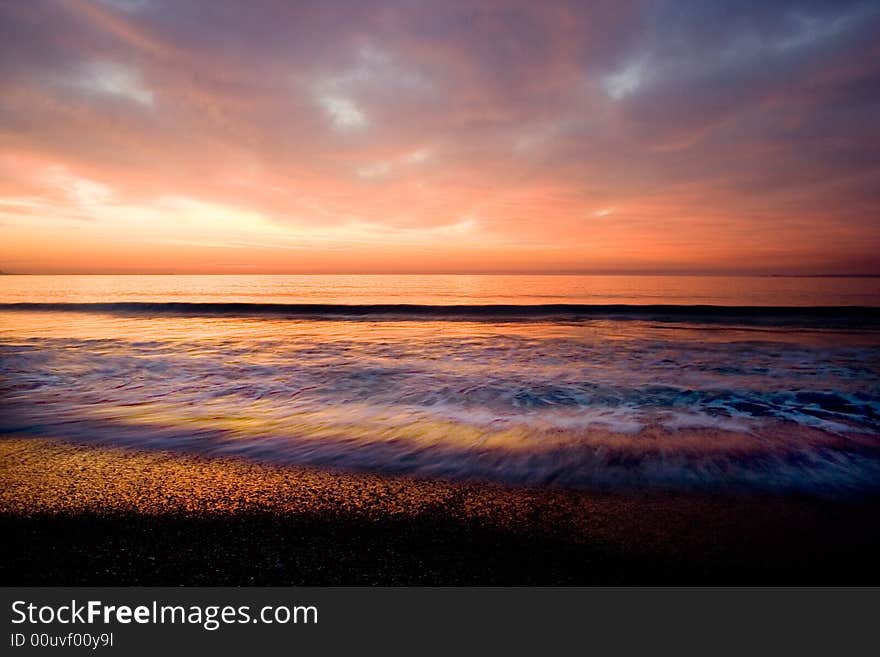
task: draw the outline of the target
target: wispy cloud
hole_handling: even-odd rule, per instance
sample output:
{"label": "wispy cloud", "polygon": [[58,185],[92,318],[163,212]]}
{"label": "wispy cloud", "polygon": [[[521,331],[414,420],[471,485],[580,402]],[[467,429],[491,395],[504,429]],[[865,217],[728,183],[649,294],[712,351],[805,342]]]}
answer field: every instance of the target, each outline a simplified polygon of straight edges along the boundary
{"label": "wispy cloud", "polygon": [[364,111],[351,99],[341,96],[318,92],[317,101],[324,110],[335,128],[343,130],[362,128],[368,125],[368,119]]}
{"label": "wispy cloud", "polygon": [[74,71],[59,80],[59,85],[101,96],[115,97],[135,102],[145,106],[152,107],[154,103],[154,92],[146,86],[140,74],[136,69],[107,61],[92,61],[80,66]]}

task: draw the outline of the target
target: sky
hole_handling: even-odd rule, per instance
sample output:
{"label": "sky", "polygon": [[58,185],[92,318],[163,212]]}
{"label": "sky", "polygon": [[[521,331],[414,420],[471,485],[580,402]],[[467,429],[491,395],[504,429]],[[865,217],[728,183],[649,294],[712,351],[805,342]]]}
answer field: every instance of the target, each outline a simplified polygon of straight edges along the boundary
{"label": "sky", "polygon": [[219,0],[0,0],[0,270],[18,273],[510,273],[647,273],[880,274],[880,2],[695,2],[688,0],[637,2],[354,1]]}

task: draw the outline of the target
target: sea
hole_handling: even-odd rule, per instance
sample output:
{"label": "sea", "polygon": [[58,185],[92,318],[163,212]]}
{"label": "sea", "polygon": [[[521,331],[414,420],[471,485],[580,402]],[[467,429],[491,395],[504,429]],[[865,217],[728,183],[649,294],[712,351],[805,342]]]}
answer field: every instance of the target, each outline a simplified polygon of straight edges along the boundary
{"label": "sea", "polygon": [[234,457],[278,464],[434,478],[480,480],[518,486],[830,495],[871,495],[880,492],[880,277],[809,277],[434,275],[249,275],[50,276],[0,275],[0,435]]}

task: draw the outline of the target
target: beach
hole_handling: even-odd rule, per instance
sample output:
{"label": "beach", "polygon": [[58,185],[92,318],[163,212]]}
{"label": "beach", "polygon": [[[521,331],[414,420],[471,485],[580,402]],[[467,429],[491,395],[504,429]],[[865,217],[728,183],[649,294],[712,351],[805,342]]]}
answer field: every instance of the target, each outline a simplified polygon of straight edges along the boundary
{"label": "beach", "polygon": [[652,491],[616,492],[507,486],[479,481],[452,481],[279,466],[242,460],[66,443],[48,439],[6,437],[0,440],[0,519],[3,534],[2,579],[6,585],[337,585],[818,584],[866,584],[880,581],[876,556],[880,535],[876,521],[880,503],[875,497],[824,499],[806,496],[730,495]]}

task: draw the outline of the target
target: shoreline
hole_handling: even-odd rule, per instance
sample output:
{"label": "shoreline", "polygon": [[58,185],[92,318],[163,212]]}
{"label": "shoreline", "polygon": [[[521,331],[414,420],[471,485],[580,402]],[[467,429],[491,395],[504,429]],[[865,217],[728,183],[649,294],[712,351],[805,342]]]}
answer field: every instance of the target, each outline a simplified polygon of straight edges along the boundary
{"label": "shoreline", "polygon": [[880,537],[876,521],[880,498],[833,500],[808,497],[659,492],[617,492],[511,487],[486,482],[458,482],[266,465],[233,458],[214,458],[60,442],[42,438],[0,437],[0,525],[3,531],[2,580],[3,585],[274,585],[767,584],[875,584],[880,582],[880,568],[875,559]]}

